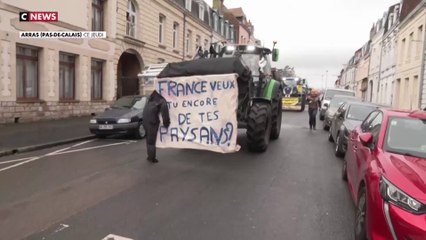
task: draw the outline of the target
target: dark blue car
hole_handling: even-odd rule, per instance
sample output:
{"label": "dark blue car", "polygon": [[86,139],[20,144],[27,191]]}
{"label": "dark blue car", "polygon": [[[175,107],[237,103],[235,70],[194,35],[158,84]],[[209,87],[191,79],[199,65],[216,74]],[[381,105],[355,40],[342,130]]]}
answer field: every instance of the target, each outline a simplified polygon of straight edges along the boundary
{"label": "dark blue car", "polygon": [[125,133],[126,134],[130,134],[138,138],[142,138],[146,136],[146,132],[142,124],[142,113],[147,101],[147,96],[137,96],[126,96],[119,99],[103,112],[96,116],[91,119],[89,128],[91,133],[96,135],[97,137],[102,138],[106,137],[108,135]]}

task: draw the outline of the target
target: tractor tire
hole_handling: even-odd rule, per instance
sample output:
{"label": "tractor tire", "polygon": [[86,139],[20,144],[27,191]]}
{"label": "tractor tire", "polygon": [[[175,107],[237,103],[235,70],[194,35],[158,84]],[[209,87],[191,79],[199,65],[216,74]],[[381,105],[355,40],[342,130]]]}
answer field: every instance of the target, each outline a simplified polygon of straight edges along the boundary
{"label": "tractor tire", "polygon": [[281,130],[282,118],[282,102],[281,98],[272,101],[272,126],[271,130],[270,137],[271,140],[275,140],[279,138]]}
{"label": "tractor tire", "polygon": [[249,116],[248,114],[247,135],[248,147],[250,151],[255,152],[262,152],[266,151],[269,143],[272,125],[271,107],[269,103],[261,102],[254,102],[250,109]]}

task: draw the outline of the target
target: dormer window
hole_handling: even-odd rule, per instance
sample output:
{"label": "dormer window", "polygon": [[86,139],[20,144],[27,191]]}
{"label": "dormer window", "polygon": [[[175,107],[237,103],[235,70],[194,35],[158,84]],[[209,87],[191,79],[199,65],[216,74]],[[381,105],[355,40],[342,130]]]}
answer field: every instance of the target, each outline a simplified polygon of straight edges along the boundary
{"label": "dormer window", "polygon": [[190,11],[191,11],[192,7],[192,0],[185,0],[185,8]]}
{"label": "dormer window", "polygon": [[201,3],[200,2],[199,9],[199,17],[201,20],[205,20],[204,19],[205,6]]}

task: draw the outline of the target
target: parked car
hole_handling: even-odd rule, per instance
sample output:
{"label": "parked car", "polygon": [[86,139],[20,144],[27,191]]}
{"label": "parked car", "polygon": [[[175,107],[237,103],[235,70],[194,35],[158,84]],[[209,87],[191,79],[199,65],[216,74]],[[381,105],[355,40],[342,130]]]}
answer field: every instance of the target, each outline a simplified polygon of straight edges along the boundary
{"label": "parked car", "polygon": [[355,101],[349,101],[343,103],[337,110],[331,122],[331,125],[329,133],[329,141],[335,143],[335,155],[338,157],[342,157],[345,155],[347,148],[347,142],[349,137],[349,133],[356,127],[360,125],[362,122],[370,113],[378,108],[378,106],[370,103],[359,102]]}
{"label": "parked car", "polygon": [[102,113],[96,116],[90,120],[90,127],[89,125],[90,132],[100,138],[103,138],[109,135],[121,133],[131,134],[138,138],[143,138],[146,134],[145,130],[142,124],[142,113],[147,101],[147,96],[141,96],[135,95],[133,96],[125,96],[120,98]]}
{"label": "parked car", "polygon": [[322,95],[321,99],[320,97],[321,103],[321,107],[319,117],[320,120],[324,120],[325,115],[325,111],[327,110],[325,105],[327,104],[329,105],[332,98],[336,95],[340,95],[355,96],[355,92],[350,90],[342,89],[326,89]]}
{"label": "parked car", "polygon": [[415,111],[411,112],[392,110],[380,109],[374,111],[364,120],[362,124],[351,132],[342,172],[343,179],[347,180],[352,199],[357,207],[355,223],[355,239],[396,239],[425,240],[426,234],[426,111]]}
{"label": "parked car", "polygon": [[343,103],[347,101],[360,101],[362,100],[354,96],[340,95],[335,95],[331,100],[329,104],[325,103],[326,110],[324,115],[323,128],[325,130],[329,130],[331,123],[332,120],[337,110],[340,106]]}

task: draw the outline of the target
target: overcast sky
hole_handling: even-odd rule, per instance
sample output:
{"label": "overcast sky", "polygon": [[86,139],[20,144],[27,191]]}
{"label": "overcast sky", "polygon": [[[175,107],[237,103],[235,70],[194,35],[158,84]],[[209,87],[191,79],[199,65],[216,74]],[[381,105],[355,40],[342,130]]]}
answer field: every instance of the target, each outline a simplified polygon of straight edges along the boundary
{"label": "overcast sky", "polygon": [[[282,69],[285,65],[294,66],[297,74],[308,79],[311,86],[320,87],[325,85],[326,73],[328,69],[327,86],[332,86],[344,64],[350,59],[354,52],[369,40],[369,32],[372,24],[378,20],[390,6],[400,2],[400,0],[280,0],[225,0],[224,4],[229,8],[242,7],[248,19],[252,21],[255,28],[255,37],[262,41],[266,47],[271,47],[274,40],[278,41],[277,46],[280,50],[280,61],[274,65]],[[210,5],[213,0],[206,0]]]}

